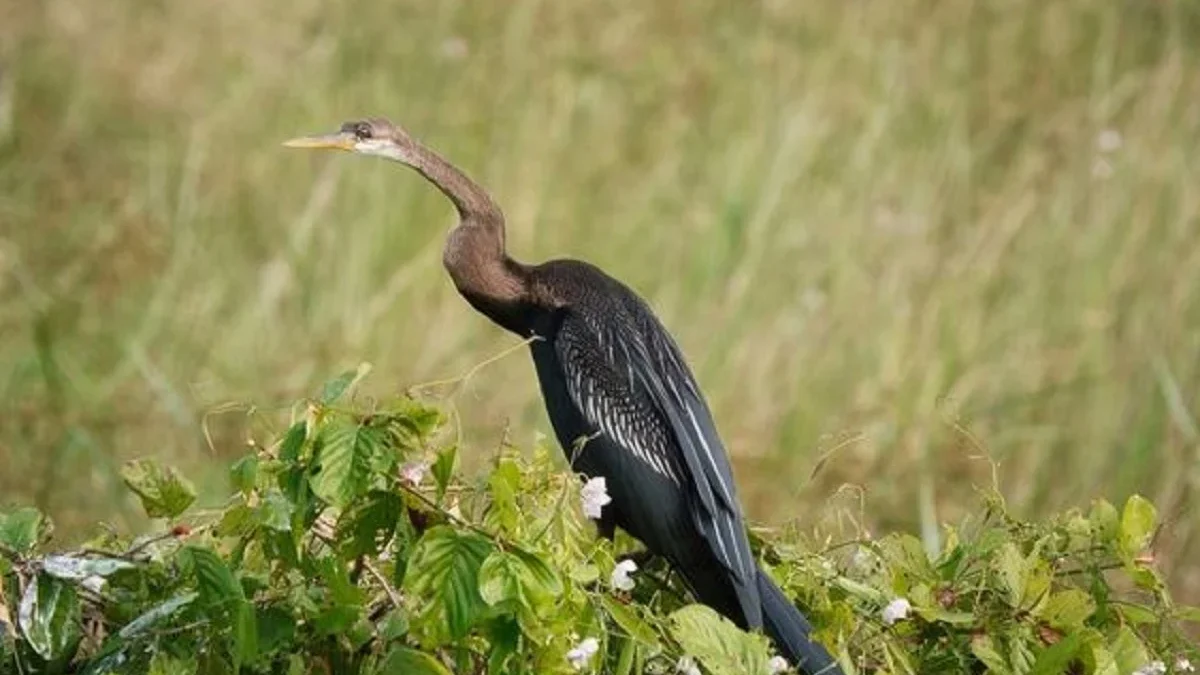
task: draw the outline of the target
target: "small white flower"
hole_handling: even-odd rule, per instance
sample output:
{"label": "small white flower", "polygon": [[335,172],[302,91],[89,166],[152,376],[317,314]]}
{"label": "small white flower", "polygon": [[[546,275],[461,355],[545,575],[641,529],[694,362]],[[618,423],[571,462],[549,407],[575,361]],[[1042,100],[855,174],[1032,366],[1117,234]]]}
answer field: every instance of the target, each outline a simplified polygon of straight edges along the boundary
{"label": "small white flower", "polygon": [[597,638],[589,637],[584,639],[575,647],[566,653],[566,657],[572,666],[577,670],[582,670],[599,649],[599,644]]}
{"label": "small white flower", "polygon": [[693,658],[689,656],[682,656],[676,664],[676,672],[680,675],[702,675]]}
{"label": "small white flower", "polygon": [[582,509],[586,517],[597,520],[601,517],[602,507],[612,502],[607,492],[605,477],[596,477],[588,480],[581,490]]}
{"label": "small white flower", "polygon": [[1166,672],[1166,667],[1165,663],[1159,660],[1154,660],[1140,667],[1133,672],[1133,675],[1164,675]]}
{"label": "small white flower", "polygon": [[635,583],[628,575],[637,570],[637,564],[632,560],[627,559],[617,563],[612,572],[610,581],[612,586],[617,589],[623,591],[630,591],[635,587]]}
{"label": "small white flower", "polygon": [[1177,657],[1175,664],[1175,670],[1178,672],[1194,672],[1195,669],[1190,660],[1185,657]]}
{"label": "small white flower", "polygon": [[430,466],[428,462],[420,461],[410,461],[401,466],[399,473],[401,479],[411,486],[416,487],[421,483]]}
{"label": "small white flower", "polygon": [[911,604],[906,598],[896,598],[889,603],[882,611],[882,619],[885,624],[889,626],[899,621],[906,619],[911,609]]}
{"label": "small white flower", "polygon": [[772,657],[768,662],[768,672],[773,675],[787,671],[789,668],[788,662],[781,656],[776,655]]}
{"label": "small white flower", "polygon": [[1114,152],[1119,149],[1123,144],[1123,138],[1119,131],[1112,129],[1107,129],[1100,132],[1096,139],[1096,144],[1099,151],[1103,153],[1109,153]]}

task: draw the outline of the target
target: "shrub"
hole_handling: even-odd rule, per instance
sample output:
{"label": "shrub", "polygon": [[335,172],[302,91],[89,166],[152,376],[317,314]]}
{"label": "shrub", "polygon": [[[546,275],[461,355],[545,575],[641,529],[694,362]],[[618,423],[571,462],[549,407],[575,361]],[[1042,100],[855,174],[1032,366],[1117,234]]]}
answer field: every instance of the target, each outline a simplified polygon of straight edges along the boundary
{"label": "shrub", "polygon": [[[456,473],[457,446],[445,439],[445,415],[429,402],[407,397],[371,406],[344,402],[355,375],[350,372],[326,385],[321,395],[298,405],[293,423],[272,444],[257,447],[229,468],[234,494],[218,509],[198,509],[194,488],[174,470],[144,459],[125,466],[124,479],[150,516],[163,522],[158,533],[131,538],[108,530],[76,550],[51,553],[51,524],[35,509],[19,508],[0,515],[0,673],[575,673],[774,672],[769,643],[694,603],[660,559],[644,560],[624,584],[617,562],[637,548],[636,541],[599,539],[580,509],[580,480],[566,470],[557,447],[501,448],[478,477]],[[1184,622],[1200,620],[1200,610],[1175,605],[1155,569],[1151,545],[1158,526],[1154,506],[1134,495],[1119,509],[1104,501],[1036,523],[1013,518],[995,491],[987,491],[978,517],[946,530],[945,544],[935,556],[907,533],[846,542],[822,552],[810,551],[794,536],[752,537],[762,564],[803,607],[848,672],[1045,674],[1185,672],[1198,650],[1186,638]]]}

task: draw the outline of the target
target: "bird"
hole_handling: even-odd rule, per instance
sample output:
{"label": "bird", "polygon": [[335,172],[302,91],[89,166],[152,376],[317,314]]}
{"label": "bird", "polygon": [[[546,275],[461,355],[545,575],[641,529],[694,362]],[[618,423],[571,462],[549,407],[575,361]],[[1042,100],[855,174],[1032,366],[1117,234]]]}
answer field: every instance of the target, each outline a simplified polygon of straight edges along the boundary
{"label": "bird", "polygon": [[829,651],[812,637],[812,624],[753,558],[730,463],[710,409],[679,346],[643,298],[625,284],[590,263],[565,257],[531,265],[513,259],[506,249],[504,213],[488,192],[453,164],[384,117],[347,121],[335,132],[294,138],[283,143],[287,147],[334,150],[389,159],[415,170],[445,195],[457,211],[458,223],[448,232],[443,249],[443,265],[458,292],[470,306],[500,327],[527,340],[548,418],[573,470],[586,479],[603,477],[611,501],[603,507],[596,529],[610,540],[618,527],[642,542],[648,551],[665,559],[699,600],[746,630],[763,630],[790,664],[811,675],[844,673]]}

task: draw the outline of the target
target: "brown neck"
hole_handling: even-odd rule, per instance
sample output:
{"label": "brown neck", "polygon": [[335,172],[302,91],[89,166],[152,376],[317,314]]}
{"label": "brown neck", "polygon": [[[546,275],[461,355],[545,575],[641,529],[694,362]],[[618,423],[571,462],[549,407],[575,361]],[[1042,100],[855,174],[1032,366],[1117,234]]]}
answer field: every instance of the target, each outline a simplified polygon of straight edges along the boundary
{"label": "brown neck", "polygon": [[508,257],[505,248],[505,226],[503,213],[484,189],[435,152],[412,140],[407,140],[404,162],[414,168],[446,195],[458,211],[460,223],[449,233],[443,254],[443,262],[459,291],[470,299],[502,304],[514,304],[527,296],[527,282],[520,272],[523,267]]}

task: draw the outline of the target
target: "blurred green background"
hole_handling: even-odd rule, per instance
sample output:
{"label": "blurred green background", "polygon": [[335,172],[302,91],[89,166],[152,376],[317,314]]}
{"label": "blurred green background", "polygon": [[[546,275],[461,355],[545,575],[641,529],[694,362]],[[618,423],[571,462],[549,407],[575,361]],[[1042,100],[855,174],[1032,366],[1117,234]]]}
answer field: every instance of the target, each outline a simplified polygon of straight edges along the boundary
{"label": "blurred green background", "polygon": [[[1157,502],[1168,523],[1157,552],[1185,597],[1200,598],[1199,558],[1200,224],[1200,10],[1195,2],[1163,0],[753,2],[461,1],[9,0],[0,20],[0,502],[36,502],[68,537],[101,518],[129,527],[140,523],[115,471],[128,457],[154,455],[174,462],[213,496],[223,493],[226,462],[266,432],[236,402],[279,414],[333,373],[367,360],[376,366],[369,390],[379,394],[461,373],[516,342],[461,302],[441,269],[439,248],[454,215],[442,196],[410,172],[380,161],[283,150],[280,141],[366,115],[388,115],[453,160],[495,193],[508,215],[511,253],[526,262],[564,255],[589,259],[643,292],[681,342],[715,410],[751,516],[766,524],[795,519],[808,528],[851,513],[875,533],[904,528],[935,539],[938,523],[962,518],[994,473],[1014,508],[1031,515],[1139,491]],[[479,371],[456,396],[468,459],[485,459],[506,435],[519,445],[548,430],[527,356],[516,352]]]}

